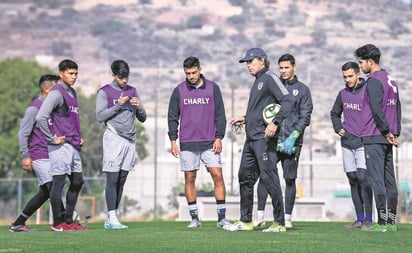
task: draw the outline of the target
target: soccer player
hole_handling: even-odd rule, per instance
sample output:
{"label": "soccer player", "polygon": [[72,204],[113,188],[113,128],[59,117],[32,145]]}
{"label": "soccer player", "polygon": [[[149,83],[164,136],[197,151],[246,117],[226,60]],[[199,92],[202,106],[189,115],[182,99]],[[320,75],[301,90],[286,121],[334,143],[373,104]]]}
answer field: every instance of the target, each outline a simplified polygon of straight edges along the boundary
{"label": "soccer player", "polygon": [[[53,223],[50,230],[60,232],[64,231],[81,230],[87,229],[87,227],[73,221],[73,212],[76,205],[79,193],[83,184],[82,164],[80,154],[81,147],[84,143],[81,137],[79,107],[76,92],[72,87],[76,82],[78,74],[78,64],[71,60],[65,59],[58,64],[60,81],[51,91],[41,106],[36,118],[38,127],[44,135],[48,143],[48,148],[52,177],[52,185],[50,193],[50,199],[53,215]],[[69,177],[70,185],[66,194],[66,203],[64,216],[61,201],[64,186],[66,182],[66,177]]]}
{"label": "soccer player", "polygon": [[364,126],[363,121],[363,109],[361,105],[366,94],[366,89],[365,80],[361,78],[359,65],[355,62],[348,62],[342,65],[342,73],[346,87],[339,92],[336,98],[330,113],[332,123],[334,131],[339,135],[341,139],[343,166],[350,185],[352,200],[355,208],[356,216],[356,220],[351,224],[346,228],[357,228],[368,227],[372,225],[372,191],[368,181],[367,171],[364,148],[361,137],[361,131]]}
{"label": "soccer player", "polygon": [[[207,170],[210,174],[214,183],[214,191],[217,207],[218,227],[224,228],[231,224],[226,218],[225,194],[226,194],[222,170],[221,154],[222,150],[222,139],[224,138],[226,126],[226,119],[223,101],[220,89],[218,85],[212,81],[208,80],[201,72],[202,71],[199,59],[193,56],[185,59],[183,63],[183,69],[187,80],[182,82],[174,89],[170,99],[168,113],[168,133],[171,144],[171,154],[177,158],[179,155],[181,169],[184,173],[185,181],[185,193],[190,215],[192,220],[188,227],[193,228],[201,227],[201,223],[198,216],[197,195],[195,184],[197,172],[200,168],[200,160],[204,164]],[[176,141],[179,137],[179,147]]]}
{"label": "soccer player", "polygon": [[24,208],[22,212],[8,229],[12,232],[30,232],[34,230],[25,225],[25,223],[28,218],[33,215],[34,212],[43,205],[49,197],[52,181],[52,176],[50,172],[50,166],[46,140],[42,133],[36,126],[36,116],[42,103],[56,83],[58,81],[59,77],[55,75],[42,75],[40,78],[38,83],[41,93],[38,97],[34,99],[26,109],[24,116],[21,122],[18,134],[19,146],[22,157],[22,163],[23,169],[27,172],[33,172],[37,178],[39,183],[39,190],[29,201]]}
{"label": "soccer player", "polygon": [[[313,105],[310,90],[304,83],[300,82],[295,74],[296,69],[296,65],[294,56],[290,54],[283,54],[278,60],[278,65],[282,83],[291,95],[295,97],[296,101],[292,110],[280,126],[278,137],[277,152],[278,158],[282,165],[284,178],[286,186],[285,191],[285,224],[286,228],[292,228],[293,226],[291,218],[296,196],[296,182],[298,165],[300,153],[302,148],[304,131],[306,127],[310,124],[310,120],[313,109]],[[260,227],[265,227],[264,211],[268,193],[261,180],[259,180],[257,191],[258,200],[257,219],[255,226]]]}
{"label": "soccer player", "polygon": [[364,73],[368,75],[366,90],[367,97],[362,105],[365,126],[362,132],[362,139],[365,149],[366,163],[369,173],[369,181],[373,190],[378,216],[377,223],[364,230],[369,231],[383,232],[390,231],[397,232],[396,220],[398,192],[394,170],[393,157],[393,146],[398,147],[400,144],[399,137],[401,129],[401,103],[399,97],[399,92],[397,84],[387,71],[380,67],[380,60],[381,52],[375,45],[367,44],[355,50],[355,55],[359,61],[360,67]]}
{"label": "soccer player", "polygon": [[[278,156],[276,150],[278,126],[281,126],[286,117],[291,111],[295,102],[295,98],[291,95],[281,81],[273,72],[269,70],[269,62],[266,53],[260,48],[252,48],[247,51],[245,56],[238,63],[245,63],[249,72],[255,79],[250,92],[246,115],[235,118],[231,120],[231,124],[245,124],[246,138],[243,149],[240,166],[238,174],[240,189],[240,221],[228,227],[227,230],[231,231],[244,230],[254,230],[252,216],[254,192],[254,185],[259,177],[272,198],[274,223],[262,232],[286,232],[282,192],[276,165],[278,161]],[[273,102],[281,105],[280,110],[270,123],[266,124],[263,118],[262,113],[265,107]]]}
{"label": "soccer player", "polygon": [[105,123],[106,129],[103,136],[103,171],[106,175],[105,197],[108,210],[107,218],[104,224],[104,229],[124,229],[128,227],[118,221],[117,213],[123,190],[129,171],[134,170],[136,159],[136,130],[135,121],[136,117],[141,123],[146,120],[146,112],[136,89],[128,84],[129,76],[129,68],[128,63],[123,60],[114,60],[111,65],[112,74],[113,78],[112,82],[104,86],[98,91],[96,101],[96,113],[97,121]]}

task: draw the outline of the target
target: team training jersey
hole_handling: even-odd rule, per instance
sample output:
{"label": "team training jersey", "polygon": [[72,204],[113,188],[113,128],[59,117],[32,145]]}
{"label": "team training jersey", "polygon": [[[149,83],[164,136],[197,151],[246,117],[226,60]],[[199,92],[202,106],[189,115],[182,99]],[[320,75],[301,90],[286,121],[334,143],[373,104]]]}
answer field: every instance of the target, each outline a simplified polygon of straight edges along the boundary
{"label": "team training jersey", "polygon": [[184,82],[183,82],[178,86],[180,98],[179,108],[181,117],[179,131],[180,132],[179,137],[180,142],[201,141],[215,141],[216,124],[214,120],[215,118],[215,112],[213,90],[214,86],[212,82],[206,80],[202,89],[194,88]]}
{"label": "team training jersey", "polygon": [[364,118],[362,112],[363,104],[365,96],[366,90],[364,84],[360,90],[356,93],[353,93],[352,90],[347,87],[340,92],[342,100],[343,115],[344,121],[343,119],[342,127],[348,132],[356,136],[360,137],[365,126]]}
{"label": "team training jersey", "polygon": [[104,122],[113,131],[120,136],[134,142],[136,139],[136,132],[135,117],[142,123],[146,120],[146,112],[144,109],[143,104],[140,100],[140,108],[139,110],[134,106],[129,101],[122,105],[117,102],[123,92],[123,96],[136,97],[140,99],[137,91],[134,87],[127,85],[123,88],[122,88],[113,82],[102,87],[98,92],[96,100],[96,117],[99,122]]}
{"label": "team training jersey", "polygon": [[50,129],[52,134],[56,136],[65,136],[65,142],[71,143],[76,149],[80,150],[81,133],[80,126],[80,119],[79,110],[76,91],[73,88],[69,87],[69,89],[64,88],[63,86],[58,84],[52,89],[59,91],[62,95],[64,99],[66,105],[68,109],[64,114],[56,113],[51,113],[51,120]]}
{"label": "team training jersey", "polygon": [[48,159],[48,151],[47,146],[48,142],[40,130],[36,126],[36,116],[44,100],[45,99],[40,96],[33,100],[26,110],[19,129],[18,135],[20,151],[23,158],[29,158],[29,156],[32,160],[43,159]]}
{"label": "team training jersey", "polygon": [[174,90],[170,98],[168,114],[168,125],[169,129],[168,133],[170,141],[179,138],[181,150],[202,150],[211,149],[216,138],[223,139],[226,127],[226,119],[224,106],[219,86],[215,83],[206,79],[202,74],[201,76],[203,83],[200,87],[196,87],[185,81],[179,84]]}
{"label": "team training jersey", "polygon": [[[341,146],[350,149],[356,149],[362,147],[363,145],[360,135],[364,126],[364,118],[362,112],[363,105],[364,99],[366,95],[366,84],[364,79],[360,78],[359,83],[356,87],[351,88],[351,89],[347,87],[339,91],[332,108],[330,112],[331,119],[334,131],[337,133],[343,128],[345,130],[345,134],[341,138]],[[343,114],[343,120],[341,119]]]}
{"label": "team training jersey", "polygon": [[365,101],[365,104],[370,106],[365,106],[364,112],[366,121],[365,123],[365,127],[362,133],[362,136],[373,136],[385,134],[389,132],[395,135],[399,135],[400,130],[398,128],[397,109],[398,101],[398,88],[396,83],[390,76],[387,72],[383,70],[379,70],[374,72],[370,74],[367,81],[369,86],[374,85],[380,85],[374,80],[378,80],[383,90],[382,105],[381,109],[384,113],[383,124],[387,124],[385,132],[382,132],[377,124],[374,116],[372,110],[373,110],[372,105],[370,105],[370,99]]}
{"label": "team training jersey", "polygon": [[[74,89],[63,83],[58,83],[50,92],[41,107],[36,117],[37,123],[37,127],[41,130],[49,144],[54,144],[54,136],[66,136],[65,141],[73,145],[76,149],[80,150],[80,142],[81,138],[80,123],[79,110],[76,93]],[[50,120],[50,127],[49,124],[49,118]]]}

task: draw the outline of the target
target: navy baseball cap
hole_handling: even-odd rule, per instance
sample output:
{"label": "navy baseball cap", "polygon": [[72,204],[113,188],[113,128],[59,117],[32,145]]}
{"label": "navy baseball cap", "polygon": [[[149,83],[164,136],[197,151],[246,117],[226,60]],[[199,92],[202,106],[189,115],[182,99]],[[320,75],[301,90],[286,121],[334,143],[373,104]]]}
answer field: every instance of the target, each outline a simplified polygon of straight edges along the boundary
{"label": "navy baseball cap", "polygon": [[249,61],[257,57],[262,57],[267,58],[267,56],[263,49],[259,48],[252,48],[247,51],[245,56],[241,59],[240,58],[239,63],[241,63]]}

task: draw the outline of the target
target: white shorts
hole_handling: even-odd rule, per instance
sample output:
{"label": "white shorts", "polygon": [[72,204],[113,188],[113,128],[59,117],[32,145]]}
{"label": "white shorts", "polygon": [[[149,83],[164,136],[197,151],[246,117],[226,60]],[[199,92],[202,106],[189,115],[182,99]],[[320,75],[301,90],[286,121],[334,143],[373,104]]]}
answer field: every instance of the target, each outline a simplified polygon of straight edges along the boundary
{"label": "white shorts", "polygon": [[49,158],[51,167],[51,172],[52,176],[59,175],[71,175],[72,172],[76,172],[81,173],[82,171],[82,163],[80,155],[80,152],[69,143],[67,142],[62,145],[48,145]]}
{"label": "white shorts", "polygon": [[200,168],[200,160],[205,165],[206,169],[213,168],[222,168],[221,156],[220,153],[217,154],[211,149],[202,152],[200,151],[193,152],[195,151],[181,151],[179,155],[180,159],[180,163],[181,171],[190,171],[199,170]]}
{"label": "white shorts", "polygon": [[39,186],[43,185],[49,182],[52,182],[52,178],[50,162],[49,159],[39,159],[31,161],[33,162],[33,171],[36,176],[38,180]]}
{"label": "white shorts", "polygon": [[361,147],[357,149],[350,149],[342,147],[342,156],[343,162],[344,172],[356,172],[357,168],[366,169],[366,161],[365,156],[364,147]]}
{"label": "white shorts", "polygon": [[136,146],[135,142],[126,139],[118,135],[107,129],[106,129],[103,136],[103,172],[119,172],[120,170],[129,171],[135,170],[134,169],[136,161]]}

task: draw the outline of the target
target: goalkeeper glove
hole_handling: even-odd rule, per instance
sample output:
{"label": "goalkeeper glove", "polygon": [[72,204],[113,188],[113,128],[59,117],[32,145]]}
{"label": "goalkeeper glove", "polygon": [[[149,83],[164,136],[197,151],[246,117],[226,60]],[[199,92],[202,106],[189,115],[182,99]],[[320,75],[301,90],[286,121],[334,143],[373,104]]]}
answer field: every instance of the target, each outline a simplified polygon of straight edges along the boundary
{"label": "goalkeeper glove", "polygon": [[284,144],[279,138],[278,141],[276,149],[277,152],[284,152]]}
{"label": "goalkeeper glove", "polygon": [[284,150],[283,152],[289,155],[291,155],[294,151],[295,150],[294,148],[296,140],[300,135],[300,132],[296,130],[294,130],[284,142]]}

